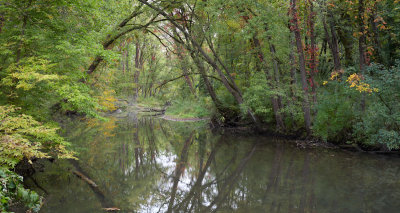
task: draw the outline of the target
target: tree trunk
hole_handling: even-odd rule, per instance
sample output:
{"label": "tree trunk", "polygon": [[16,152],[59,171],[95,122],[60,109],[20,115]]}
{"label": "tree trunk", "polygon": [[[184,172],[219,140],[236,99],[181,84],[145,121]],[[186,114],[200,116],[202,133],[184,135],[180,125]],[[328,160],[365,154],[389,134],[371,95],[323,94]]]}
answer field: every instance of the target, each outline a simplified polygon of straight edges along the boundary
{"label": "tree trunk", "polygon": [[[358,16],[359,18],[359,30],[360,34],[359,41],[359,63],[360,71],[362,75],[365,75],[366,61],[366,46],[365,48],[366,40],[365,30],[364,15],[364,0],[359,0]],[[363,93],[361,103],[361,107],[362,111],[365,111],[365,96]]]}
{"label": "tree trunk", "polygon": [[[235,88],[234,82],[229,83],[227,77],[223,73],[223,72],[218,65],[218,62],[210,58],[210,57],[199,44],[189,32],[182,26],[169,15],[159,8],[151,4],[145,0],[137,0],[146,5],[160,14],[165,18],[173,25],[182,33],[183,33],[187,41],[191,43],[192,45],[208,64],[213,67],[221,78],[223,84],[227,89],[234,97],[238,104],[243,104],[243,99],[239,88]],[[248,114],[256,125],[259,123],[258,120],[250,108]],[[190,51],[195,51],[186,44],[185,47]],[[229,79],[232,76],[228,76]]]}
{"label": "tree trunk", "polygon": [[[175,41],[175,48],[178,58],[183,75],[184,73],[184,78],[191,92],[195,97],[196,95],[193,85],[192,80],[189,78],[187,64],[185,60],[184,46],[179,43],[180,42]],[[173,31],[175,36],[177,35],[177,31],[174,27]]]}
{"label": "tree trunk", "polygon": [[[339,52],[338,42],[338,38],[336,33],[335,24],[334,18],[330,11],[328,11],[329,24],[330,34],[329,33],[328,27],[326,22],[324,18],[323,22],[324,28],[328,43],[330,50],[331,48],[331,53],[333,58],[334,64],[334,70],[337,71],[341,70],[341,64]],[[331,37],[330,35],[331,33]]]}
{"label": "tree trunk", "polygon": [[3,13],[0,13],[0,34],[2,31],[2,29],[5,24],[5,20],[4,15]]}
{"label": "tree trunk", "polygon": [[[346,26],[341,26],[338,28],[338,32],[339,38],[344,48],[345,64],[347,67],[350,66],[354,65],[353,54],[353,43],[354,43],[352,39],[353,37],[352,29]],[[349,24],[353,21],[351,21],[349,15],[346,13],[342,13],[340,18],[346,25],[346,23]]]}
{"label": "tree trunk", "polygon": [[[290,55],[289,55],[291,66],[290,72],[291,78],[291,85],[296,85],[297,83],[297,75],[296,64],[296,60],[294,52],[293,53],[294,49],[295,45],[296,45],[294,40],[293,39],[293,35],[290,35],[289,40],[290,38]],[[294,95],[294,90],[293,93]]]}
{"label": "tree trunk", "polygon": [[302,84],[303,89],[304,93],[303,106],[304,118],[306,130],[308,135],[312,134],[311,133],[311,118],[309,101],[308,86],[306,76],[306,69],[305,58],[303,49],[303,45],[301,40],[301,36],[298,21],[298,15],[296,5],[296,1],[298,0],[291,0],[291,5],[292,25],[293,23],[292,29],[294,32],[296,43],[298,53],[300,69]]}
{"label": "tree trunk", "polygon": [[[275,88],[278,88],[280,81],[280,69],[279,64],[277,60],[276,50],[275,45],[271,43],[271,39],[272,38],[268,37],[270,51],[272,55],[272,59],[274,72]],[[282,105],[282,97],[278,95],[275,97],[277,100],[278,105],[278,109],[275,113],[275,117],[277,121],[278,126],[281,130],[285,130],[286,128],[283,121],[284,120],[283,117],[282,113],[280,112],[283,106]]]}
{"label": "tree trunk", "polygon": [[313,101],[314,105],[317,103],[317,95],[316,88],[315,77],[314,77],[318,70],[317,69],[318,64],[317,57],[317,49],[315,31],[315,14],[313,4],[313,0],[308,0],[309,7],[308,24],[308,28],[310,40],[310,59],[309,63],[310,73],[310,85],[311,83]]}
{"label": "tree trunk", "polygon": [[[264,71],[267,81],[268,86],[272,89],[276,89],[273,83],[273,79],[267,68],[265,64],[265,57],[261,49],[261,45],[260,42],[256,36],[257,35],[254,35],[252,41],[253,45],[256,50],[257,55],[261,66],[256,66],[257,69],[261,69]],[[281,115],[280,112],[279,98],[278,97],[274,95],[271,99],[273,109],[275,117],[277,129],[280,130],[285,130],[285,126]],[[278,66],[277,62],[274,59],[274,70],[279,73]],[[275,53],[275,49],[273,49],[274,47],[270,45],[270,50],[273,55]],[[277,83],[276,81],[275,84]]]}
{"label": "tree trunk", "polygon": [[219,99],[218,99],[214,89],[211,83],[207,77],[206,75],[206,71],[204,67],[204,65],[197,56],[193,53],[192,52],[191,56],[197,67],[206,86],[208,92],[212,100],[218,111],[220,111],[222,105]]}
{"label": "tree trunk", "polygon": [[383,63],[383,61],[381,53],[381,45],[379,39],[379,33],[377,23],[375,20],[377,16],[377,11],[376,4],[371,15],[370,19],[371,27],[373,34],[373,40],[375,61],[378,63]]}
{"label": "tree trunk", "polygon": [[[295,42],[293,39],[293,35],[291,34],[289,34],[290,46],[290,54],[289,56],[291,65],[290,70],[290,74],[291,78],[290,83],[290,91],[291,101],[288,103],[290,104],[294,106],[295,106],[295,102],[297,98],[296,95],[295,91],[297,87],[297,77],[296,60],[294,52]],[[293,112],[290,112],[290,115],[294,123],[295,120],[295,117]]]}
{"label": "tree trunk", "polygon": [[[108,50],[112,48],[114,42],[124,35],[135,30],[145,28],[152,24],[155,19],[156,19],[158,15],[154,16],[150,21],[143,25],[136,26],[128,28],[126,27],[129,21],[131,20],[142,13],[141,11],[135,11],[129,16],[120,23],[115,29],[116,32],[120,31],[120,32],[115,35],[109,34],[106,38],[102,45],[104,50]],[[102,56],[96,56],[95,59],[94,59],[86,72],[89,75],[93,73],[100,63],[104,60]],[[121,29],[124,29],[124,30],[121,31]]]}
{"label": "tree trunk", "polygon": [[[21,60],[22,56],[22,51],[24,44],[24,38],[27,25],[28,17],[26,11],[24,11],[22,27],[21,33],[21,37],[17,48],[16,55],[16,63],[17,63]],[[29,0],[27,6],[23,9],[26,10],[32,5],[32,0]]]}
{"label": "tree trunk", "polygon": [[130,66],[129,68],[130,62],[129,64],[130,60],[130,57],[129,52],[130,42],[127,42],[126,51],[126,55],[125,53],[126,59],[126,61],[125,68],[127,72],[128,74],[129,72],[129,70]]}
{"label": "tree trunk", "polygon": [[138,97],[139,91],[139,81],[141,66],[141,61],[140,61],[142,57],[140,56],[143,54],[141,48],[140,42],[138,41],[136,41],[136,45],[135,62],[135,67],[134,80],[135,88],[134,101],[136,101]]}

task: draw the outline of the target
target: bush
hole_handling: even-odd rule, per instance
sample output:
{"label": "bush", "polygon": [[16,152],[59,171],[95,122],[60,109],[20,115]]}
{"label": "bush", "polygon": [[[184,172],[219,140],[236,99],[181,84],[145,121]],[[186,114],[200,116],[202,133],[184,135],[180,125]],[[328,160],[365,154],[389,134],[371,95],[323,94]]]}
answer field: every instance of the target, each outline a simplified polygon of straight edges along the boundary
{"label": "bush", "polygon": [[212,111],[212,107],[211,98],[206,97],[208,98],[198,98],[202,100],[176,100],[172,102],[172,106],[171,106],[167,109],[166,114],[182,118],[198,118],[209,117]]}
{"label": "bush", "polygon": [[0,208],[1,212],[7,212],[8,208],[13,204],[20,202],[24,203],[27,208],[32,212],[38,212],[42,204],[42,199],[36,192],[28,190],[23,187],[22,182],[23,181],[22,177],[13,172],[9,171],[10,170],[4,168],[0,168]]}
{"label": "bush", "polygon": [[66,158],[74,158],[73,153],[67,149],[68,143],[61,137],[57,133],[57,128],[45,126],[35,120],[30,116],[18,113],[18,108],[10,106],[0,106],[0,190],[0,208],[1,212],[6,212],[10,204],[14,202],[21,201],[26,207],[35,212],[39,211],[41,204],[41,199],[37,194],[22,187],[22,179],[23,178],[8,170],[11,169],[24,158],[32,164],[31,159],[38,158],[47,158],[51,157]]}
{"label": "bush", "polygon": [[320,98],[317,107],[318,114],[317,114],[313,128],[314,134],[319,137],[326,141],[340,142],[347,140],[349,136],[348,134],[351,130],[355,117],[354,110],[355,112],[354,101],[354,91],[351,91],[345,88],[344,84],[336,82],[331,82],[328,89],[319,94]]}
{"label": "bush", "polygon": [[359,143],[367,145],[381,145],[388,150],[400,148],[400,138],[398,132],[400,132],[400,83],[400,63],[398,60],[397,65],[388,69],[380,65],[373,65],[368,68],[368,76],[366,76],[366,81],[374,87],[378,88],[378,92],[374,92],[372,95],[368,96],[367,103],[372,103],[368,105],[366,110],[359,122],[354,125],[354,134],[355,140]]}
{"label": "bush", "polygon": [[1,165],[4,165],[10,167],[14,167],[18,162],[24,158],[30,159],[37,158],[57,157],[62,158],[73,158],[73,152],[70,152],[66,147],[70,144],[57,134],[58,129],[45,126],[35,120],[30,116],[16,113],[17,108],[10,106],[0,106],[0,160]]}

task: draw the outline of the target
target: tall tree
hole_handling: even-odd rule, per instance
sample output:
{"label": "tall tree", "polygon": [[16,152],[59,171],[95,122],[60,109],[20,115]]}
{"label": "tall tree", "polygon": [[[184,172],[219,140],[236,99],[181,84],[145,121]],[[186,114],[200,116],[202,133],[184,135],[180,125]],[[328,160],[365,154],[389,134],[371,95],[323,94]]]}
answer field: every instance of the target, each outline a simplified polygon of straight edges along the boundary
{"label": "tall tree", "polygon": [[299,61],[300,70],[302,87],[303,87],[304,96],[303,101],[303,106],[304,120],[307,133],[309,136],[311,133],[311,116],[310,109],[309,96],[306,71],[306,66],[305,57],[303,49],[303,44],[301,38],[301,34],[299,26],[299,16],[297,10],[297,5],[296,7],[297,0],[291,0],[290,15],[291,13],[292,18],[291,22],[292,24],[291,28],[293,32],[295,37],[298,55]]}

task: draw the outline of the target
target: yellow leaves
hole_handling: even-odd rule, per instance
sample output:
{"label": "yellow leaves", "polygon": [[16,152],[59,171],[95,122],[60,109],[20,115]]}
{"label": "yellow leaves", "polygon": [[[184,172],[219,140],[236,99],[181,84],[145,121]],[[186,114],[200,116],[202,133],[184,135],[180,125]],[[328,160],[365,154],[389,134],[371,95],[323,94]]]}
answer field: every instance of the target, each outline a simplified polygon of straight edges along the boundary
{"label": "yellow leaves", "polygon": [[241,27],[240,23],[234,20],[230,20],[232,19],[228,20],[227,19],[226,24],[231,30],[236,31],[240,29]]}
{"label": "yellow leaves", "polygon": [[335,72],[332,72],[331,75],[330,80],[334,80],[338,77],[339,73]]}
{"label": "yellow leaves", "polygon": [[379,89],[375,88],[370,88],[372,87],[368,84],[364,82],[362,82],[363,78],[362,75],[361,75],[354,73],[347,78],[346,83],[347,81],[350,85],[350,88],[354,88],[361,93],[366,93],[379,92]]}
{"label": "yellow leaves", "polygon": [[337,6],[332,3],[327,3],[328,6],[332,8],[336,7]]}
{"label": "yellow leaves", "polygon": [[344,73],[344,70],[340,69],[342,70],[333,71],[331,74],[330,80],[334,80],[338,79],[341,75],[342,74]]}
{"label": "yellow leaves", "polygon": [[60,76],[53,74],[44,74],[47,72],[54,66],[49,63],[49,61],[43,59],[39,59],[33,57],[27,58],[22,61],[21,64],[13,64],[9,66],[6,70],[8,74],[5,78],[3,78],[1,83],[6,86],[14,87],[17,89],[22,89],[26,91],[34,88],[37,83],[45,81],[55,81],[60,80]]}
{"label": "yellow leaves", "polygon": [[[346,79],[346,81],[349,85],[350,88],[354,88],[361,93],[367,93],[371,94],[373,92],[379,92],[379,89],[377,88],[373,88],[368,84],[364,82],[363,81],[363,76],[356,73],[352,74]],[[331,73],[330,81],[331,80],[335,80],[340,81],[340,78],[339,78],[344,72],[344,70],[339,70]],[[329,82],[324,80],[323,85],[325,85]]]}
{"label": "yellow leaves", "polygon": [[115,122],[117,121],[115,120],[117,119],[114,118],[110,119],[107,123],[106,121],[103,125],[103,128],[101,128],[105,131],[102,131],[104,136],[108,137],[115,136],[114,130],[117,126]]}
{"label": "yellow leaves", "polygon": [[114,129],[117,128],[117,124],[116,123],[117,119],[113,117],[104,122],[97,119],[92,119],[88,120],[88,126],[90,127],[94,127],[99,128],[99,131],[103,133],[103,136],[107,137],[111,136],[115,136]]}
{"label": "yellow leaves", "polygon": [[113,111],[117,109],[117,108],[114,103],[117,102],[117,99],[113,96],[115,92],[114,90],[104,90],[102,96],[98,96],[99,104],[103,107],[108,111]]}
{"label": "yellow leaves", "polygon": [[[55,157],[73,158],[74,152],[68,151],[66,147],[68,144],[64,139],[57,134],[57,128],[52,128],[44,126],[39,122],[35,120],[30,116],[16,113],[17,108],[10,106],[0,106],[0,164],[5,164],[9,166],[13,166],[20,160],[25,157],[29,160],[33,158],[46,158],[50,157],[50,153]],[[44,152],[44,150],[48,150],[50,152]]]}

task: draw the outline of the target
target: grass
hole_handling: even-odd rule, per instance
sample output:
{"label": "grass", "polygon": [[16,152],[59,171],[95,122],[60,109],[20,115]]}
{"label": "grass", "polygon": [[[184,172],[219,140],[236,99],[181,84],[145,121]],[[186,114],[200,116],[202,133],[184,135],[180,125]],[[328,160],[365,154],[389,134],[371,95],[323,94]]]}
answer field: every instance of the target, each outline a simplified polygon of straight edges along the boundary
{"label": "grass", "polygon": [[177,100],[172,103],[172,106],[169,107],[166,112],[166,115],[176,118],[201,118],[210,117],[212,113],[212,106],[209,101],[208,98],[203,98],[200,100]]}

